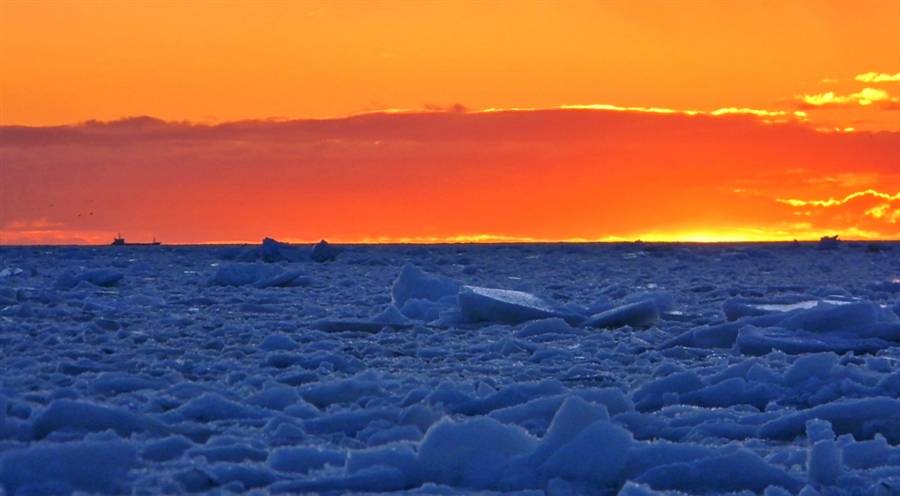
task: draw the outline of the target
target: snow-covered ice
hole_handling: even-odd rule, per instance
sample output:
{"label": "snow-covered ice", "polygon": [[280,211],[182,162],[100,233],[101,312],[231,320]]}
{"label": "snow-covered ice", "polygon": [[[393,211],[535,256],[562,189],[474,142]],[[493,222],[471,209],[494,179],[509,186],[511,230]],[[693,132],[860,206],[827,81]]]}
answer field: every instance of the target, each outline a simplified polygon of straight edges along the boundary
{"label": "snow-covered ice", "polygon": [[237,247],[0,247],[0,486],[2,494],[177,493],[477,494],[666,496],[691,495],[897,495],[900,489],[900,244],[882,243],[876,251],[861,243],[803,244],[693,245],[632,243],[589,245],[298,246],[267,239],[260,245]]}

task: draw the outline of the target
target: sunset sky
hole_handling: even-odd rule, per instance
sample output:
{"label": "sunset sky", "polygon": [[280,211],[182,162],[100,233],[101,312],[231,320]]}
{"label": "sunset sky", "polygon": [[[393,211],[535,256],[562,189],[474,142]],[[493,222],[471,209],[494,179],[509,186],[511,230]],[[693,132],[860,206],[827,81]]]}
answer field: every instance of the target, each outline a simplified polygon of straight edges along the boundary
{"label": "sunset sky", "polygon": [[806,239],[839,233],[844,239],[900,239],[900,7],[900,2],[641,1],[625,2],[309,2],[0,1],[0,244],[109,243],[118,232],[130,241],[161,240],[166,243],[258,242],[265,236],[288,242],[378,242],[626,240],[748,241]]}

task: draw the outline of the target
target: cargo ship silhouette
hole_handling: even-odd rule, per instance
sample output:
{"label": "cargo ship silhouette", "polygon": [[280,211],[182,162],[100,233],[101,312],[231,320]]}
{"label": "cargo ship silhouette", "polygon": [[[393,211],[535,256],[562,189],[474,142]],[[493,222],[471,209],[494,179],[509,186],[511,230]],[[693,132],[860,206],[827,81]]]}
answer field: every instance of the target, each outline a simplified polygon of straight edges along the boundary
{"label": "cargo ship silhouette", "polygon": [[158,241],[154,237],[152,242],[146,243],[132,243],[126,242],[124,238],[121,237],[121,234],[118,234],[111,244],[113,246],[156,246],[162,243]]}

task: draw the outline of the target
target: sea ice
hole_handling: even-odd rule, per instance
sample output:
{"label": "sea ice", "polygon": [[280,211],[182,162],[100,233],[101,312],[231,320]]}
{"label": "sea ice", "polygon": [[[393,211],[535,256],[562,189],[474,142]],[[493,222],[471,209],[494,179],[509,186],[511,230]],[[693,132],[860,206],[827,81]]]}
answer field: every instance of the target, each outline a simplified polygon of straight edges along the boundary
{"label": "sea ice", "polygon": [[649,299],[614,308],[590,317],[580,324],[584,327],[592,327],[601,328],[610,327],[614,328],[626,326],[637,327],[645,327],[653,324],[660,318],[660,313],[656,303]]}
{"label": "sea ice", "polygon": [[319,243],[315,244],[311,252],[310,257],[314,262],[321,263],[328,262],[336,260],[339,254],[343,252],[343,248],[329,244],[328,242],[323,239]]}
{"label": "sea ice", "polygon": [[0,483],[3,494],[92,493],[293,493],[560,495],[597,494],[640,496],[892,496],[900,491],[900,304],[893,278],[900,275],[899,250],[889,243],[876,252],[851,241],[824,253],[811,244],[697,245],[662,244],[357,246],[331,263],[313,264],[306,248],[270,240],[257,247],[0,247],[4,267],[23,268],[0,277]]}
{"label": "sea ice", "polygon": [[403,307],[408,301],[413,299],[437,302],[446,297],[455,297],[462,286],[460,282],[444,277],[429,275],[407,262],[402,269],[391,289],[391,295],[393,304],[398,307]]}

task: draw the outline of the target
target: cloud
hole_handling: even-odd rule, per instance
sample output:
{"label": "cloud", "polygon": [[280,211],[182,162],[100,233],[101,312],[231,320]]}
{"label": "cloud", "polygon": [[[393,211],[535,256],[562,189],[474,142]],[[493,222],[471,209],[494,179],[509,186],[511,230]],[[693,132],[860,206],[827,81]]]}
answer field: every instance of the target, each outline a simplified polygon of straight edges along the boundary
{"label": "cloud", "polygon": [[788,120],[799,121],[804,121],[808,115],[804,112],[800,111],[773,111],[758,109],[728,107],[730,108],[722,108],[712,111],[690,110],[680,110],[664,108],[648,107],[625,107],[601,104],[595,104],[591,105],[566,105],[559,107],[560,109],[575,110],[605,110],[621,112],[632,112],[656,114],[704,115],[717,116],[730,114],[737,115],[750,115],[758,117],[772,117],[779,118],[779,122]]}
{"label": "cloud", "polygon": [[458,103],[451,106],[443,107],[438,105],[430,104],[425,104],[424,109],[430,111],[444,112],[463,113],[467,112],[471,110]]}
{"label": "cloud", "polygon": [[795,209],[794,214],[807,218],[809,227],[820,227],[829,226],[830,229],[852,233],[881,233],[877,237],[896,237],[900,235],[900,192],[893,194],[870,190],[854,192],[839,199],[817,200],[776,199],[780,203],[786,204]]}
{"label": "cloud", "polygon": [[751,115],[761,117],[796,118],[800,120],[804,120],[807,114],[805,112],[797,111],[790,112],[784,111],[771,111],[746,108],[722,108],[708,113],[715,116],[730,114],[745,115]]}
{"label": "cloud", "polygon": [[900,99],[893,97],[886,91],[873,88],[865,88],[859,92],[848,95],[838,95],[833,92],[829,92],[811,95],[797,95],[793,98],[798,101],[799,108],[812,109],[826,107],[846,107],[853,103],[856,103],[862,106],[867,106],[877,102],[889,104],[900,102]]}
{"label": "cloud", "polygon": [[[900,191],[900,132],[820,133],[795,114],[738,109],[699,113],[661,109],[595,106],[574,108],[471,111],[372,112],[342,118],[193,124],[146,117],[54,127],[0,127],[4,147],[0,148],[0,242],[56,242],[61,232],[106,242],[119,232],[129,239],[187,243],[227,240],[257,242],[264,237],[312,241],[501,240],[635,239],[643,234],[708,236],[729,232],[747,236],[792,236],[797,211],[819,207],[776,202],[775,198],[844,198],[850,185],[863,184],[874,191]],[[879,202],[846,202],[859,226],[811,214],[815,228],[845,227],[880,236],[898,236],[885,215],[863,214],[890,200],[864,195]],[[41,219],[50,224],[46,230],[27,223]]]}
{"label": "cloud", "polygon": [[900,73],[890,75],[892,74],[873,72],[868,72],[866,73],[857,75],[853,78],[842,79],[840,78],[823,78],[819,83],[828,84],[833,84],[848,81],[855,81],[869,83],[900,82]]}
{"label": "cloud", "polygon": [[807,206],[807,205],[823,207],[830,207],[845,204],[854,199],[867,196],[871,196],[889,201],[895,201],[900,200],[900,193],[893,196],[870,189],[865,191],[857,192],[852,193],[839,200],[831,198],[828,200],[808,200],[786,199],[777,199],[776,201],[794,206]]}
{"label": "cloud", "polygon": [[853,78],[857,81],[869,83],[896,82],[900,82],[900,73],[892,74],[894,75],[883,73],[869,72],[867,73],[858,75]]}

